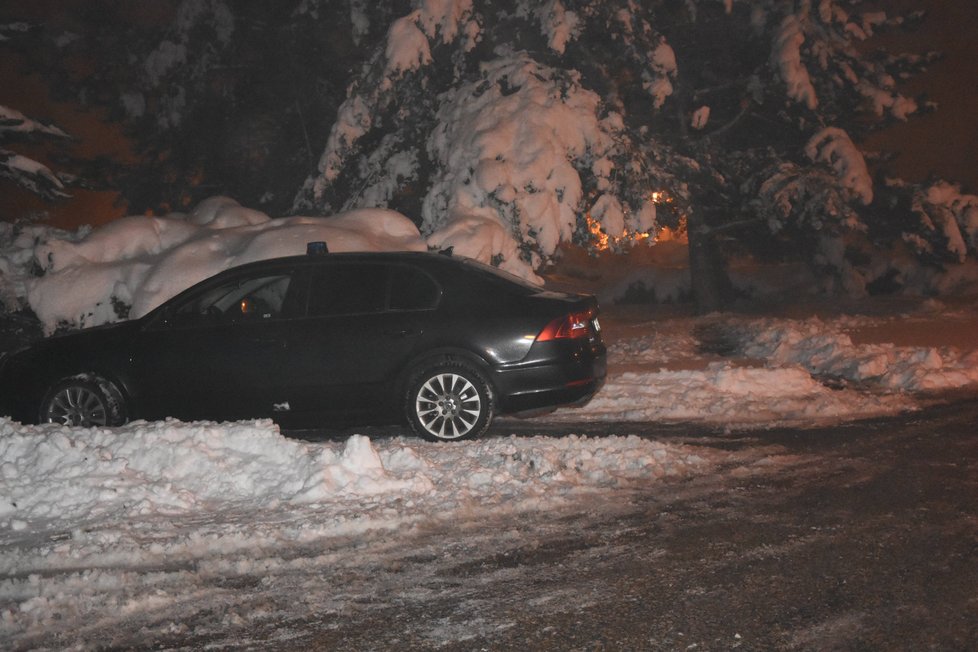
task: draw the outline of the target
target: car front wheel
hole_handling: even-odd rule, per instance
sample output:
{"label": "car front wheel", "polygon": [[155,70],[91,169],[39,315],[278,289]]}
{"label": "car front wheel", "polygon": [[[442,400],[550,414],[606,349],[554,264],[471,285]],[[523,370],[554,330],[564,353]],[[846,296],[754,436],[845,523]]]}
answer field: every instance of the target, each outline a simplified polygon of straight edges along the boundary
{"label": "car front wheel", "polygon": [[84,378],[71,378],[60,383],[51,389],[42,401],[40,413],[40,422],[83,427],[99,427],[123,425],[125,419],[121,396],[115,388],[106,383],[100,383]]}
{"label": "car front wheel", "polygon": [[405,409],[410,426],[420,436],[431,441],[454,441],[477,437],[484,433],[489,426],[495,408],[493,392],[484,376],[472,365],[462,362],[444,362],[426,367],[412,378],[407,395]]}

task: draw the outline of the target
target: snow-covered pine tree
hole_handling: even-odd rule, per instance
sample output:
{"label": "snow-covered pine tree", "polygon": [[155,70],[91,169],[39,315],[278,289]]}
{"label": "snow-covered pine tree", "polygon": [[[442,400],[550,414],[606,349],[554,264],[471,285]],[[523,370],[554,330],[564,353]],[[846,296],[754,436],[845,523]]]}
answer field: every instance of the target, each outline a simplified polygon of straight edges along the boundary
{"label": "snow-covered pine tree", "polygon": [[[415,0],[408,11],[396,16],[346,93],[318,167],[298,195],[294,208],[327,212],[359,206],[390,206],[417,217],[432,246],[448,246],[528,276],[564,242],[649,232],[687,220],[696,291],[704,309],[715,308],[724,296],[716,263],[733,250],[806,258],[825,276],[827,286],[859,293],[877,278],[892,274],[878,254],[907,241],[921,252],[952,251],[956,260],[975,253],[974,204],[966,196],[939,210],[928,199],[948,193],[874,181],[858,141],[868,131],[919,112],[922,104],[897,92],[897,81],[924,69],[929,57],[871,51],[869,39],[876,30],[903,28],[914,16],[889,16],[863,2],[840,0],[671,0],[604,2],[497,0]],[[601,227],[588,229],[587,216]]]}
{"label": "snow-covered pine tree", "polygon": [[893,285],[922,262],[935,273],[976,255],[975,198],[943,181],[920,186],[872,176],[874,159],[859,147],[867,132],[930,107],[897,91],[898,82],[924,69],[930,56],[876,52],[871,35],[880,30],[905,29],[918,15],[887,15],[871,0],[542,0],[398,0],[384,4],[353,0],[290,0],[274,3],[233,3],[220,0],[170,0],[143,6],[110,3],[91,13],[83,2],[67,6],[68,24],[52,18],[23,46],[22,54],[67,98],[109,106],[134,142],[144,164],[120,170],[113,178],[134,211],[175,209],[219,192],[277,214],[287,210],[324,213],[360,206],[390,206],[416,219],[432,246],[450,246],[531,278],[564,242],[615,247],[683,225],[689,235],[695,294],[703,309],[715,308],[725,299],[723,261],[733,253],[808,260],[828,287],[856,292]]}

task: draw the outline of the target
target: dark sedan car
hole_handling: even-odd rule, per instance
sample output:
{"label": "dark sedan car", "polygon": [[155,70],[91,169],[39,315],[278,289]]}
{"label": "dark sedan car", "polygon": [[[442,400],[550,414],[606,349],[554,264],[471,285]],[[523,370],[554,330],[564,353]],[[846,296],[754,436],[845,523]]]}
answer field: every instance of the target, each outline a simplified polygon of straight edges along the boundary
{"label": "dark sedan car", "polygon": [[190,288],[140,319],[53,337],[0,359],[0,412],[23,422],[50,422],[84,426],[119,425],[133,419],[231,420],[270,417],[289,427],[335,424],[390,423],[406,419],[416,433],[431,440],[456,440],[483,434],[495,414],[531,412],[588,400],[604,381],[606,364],[594,297],[546,291],[469,259],[434,253],[345,253],[290,257],[253,263],[225,271]]}

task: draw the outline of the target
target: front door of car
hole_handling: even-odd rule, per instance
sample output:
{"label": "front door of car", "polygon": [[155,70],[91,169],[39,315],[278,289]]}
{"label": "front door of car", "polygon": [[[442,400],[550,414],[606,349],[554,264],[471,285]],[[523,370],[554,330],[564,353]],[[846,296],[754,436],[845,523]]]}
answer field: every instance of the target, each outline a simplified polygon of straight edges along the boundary
{"label": "front door of car", "polygon": [[346,418],[385,417],[398,407],[391,391],[395,376],[422,341],[439,295],[435,282],[412,266],[388,264],[341,262],[320,267],[312,274],[307,317],[294,323],[290,333],[289,347],[293,351],[303,351],[305,355],[293,357],[297,378],[310,381],[300,387],[295,383],[293,410],[310,415],[321,415],[341,421]]}
{"label": "front door of car", "polygon": [[270,417],[288,401],[283,389],[288,374],[288,329],[296,294],[291,269],[240,276],[206,289],[169,310],[142,332],[133,360],[138,376],[144,379],[138,399],[142,415],[148,418],[174,417],[185,420],[206,419],[228,420]]}

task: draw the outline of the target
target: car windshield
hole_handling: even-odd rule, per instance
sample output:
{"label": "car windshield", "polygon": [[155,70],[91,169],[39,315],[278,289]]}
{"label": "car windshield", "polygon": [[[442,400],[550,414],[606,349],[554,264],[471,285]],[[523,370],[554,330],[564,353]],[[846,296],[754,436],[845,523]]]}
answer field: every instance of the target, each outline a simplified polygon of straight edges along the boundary
{"label": "car windshield", "polygon": [[214,322],[218,318],[222,317],[236,321],[242,319],[268,319],[280,317],[291,278],[288,274],[276,274],[261,277],[235,280],[211,289],[178,308],[173,316],[173,321],[180,325]]}

